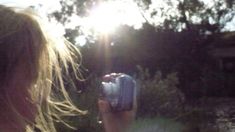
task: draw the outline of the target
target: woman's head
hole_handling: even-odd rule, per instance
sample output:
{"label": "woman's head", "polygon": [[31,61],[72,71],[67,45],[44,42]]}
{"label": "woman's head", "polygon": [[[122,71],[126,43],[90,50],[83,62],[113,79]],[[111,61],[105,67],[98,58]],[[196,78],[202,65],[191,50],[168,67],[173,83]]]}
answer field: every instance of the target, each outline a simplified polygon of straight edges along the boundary
{"label": "woman's head", "polygon": [[[0,114],[0,120],[7,120],[5,119],[15,120],[13,124],[16,128],[20,127],[24,129],[27,125],[35,125],[40,129],[44,131],[54,131],[54,128],[52,118],[60,121],[60,112],[66,115],[84,113],[77,109],[72,103],[64,87],[62,75],[68,75],[68,68],[72,69],[73,73],[77,71],[78,65],[74,62],[79,59],[79,52],[71,45],[66,40],[55,38],[46,33],[37,16],[26,10],[21,10],[15,11],[14,9],[3,6],[0,5],[0,80],[1,84],[0,89],[0,103],[4,108],[0,109],[0,113],[6,113],[6,114]],[[59,94],[52,94],[52,91],[59,91]],[[52,85],[57,89],[51,90]],[[59,95],[60,100],[56,100]],[[9,117],[2,118],[5,115]]]}
{"label": "woman's head", "polygon": [[31,82],[37,78],[37,72],[39,63],[39,59],[43,50],[45,50],[46,45],[46,39],[43,34],[42,30],[40,28],[39,24],[31,17],[27,15],[22,13],[18,13],[14,11],[9,8],[2,6],[0,6],[0,55],[0,59],[1,63],[0,64],[1,84],[7,85],[11,80],[15,73],[14,70],[16,70],[18,66],[24,64],[28,67],[25,73],[30,80],[29,81]]}

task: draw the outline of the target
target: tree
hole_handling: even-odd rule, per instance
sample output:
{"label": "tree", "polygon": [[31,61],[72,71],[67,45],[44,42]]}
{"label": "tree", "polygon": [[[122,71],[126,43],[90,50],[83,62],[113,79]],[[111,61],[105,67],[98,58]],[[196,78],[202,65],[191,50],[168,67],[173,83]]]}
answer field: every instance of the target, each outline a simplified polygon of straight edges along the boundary
{"label": "tree", "polygon": [[[187,30],[197,30],[201,33],[209,33],[207,32],[213,33],[220,32],[224,29],[225,25],[233,19],[235,14],[234,8],[235,8],[234,4],[234,0],[210,0],[206,2],[199,0],[161,0],[157,1],[149,0],[133,0],[139,7],[139,11],[149,24],[161,29],[172,29],[176,31]],[[50,17],[54,17],[55,19],[63,24],[67,24],[71,21],[70,18],[73,14],[81,17],[85,17],[89,14],[89,10],[93,7],[105,1],[113,1],[111,0],[102,0],[104,1],[96,0],[60,0],[61,7],[62,7],[60,11],[57,11],[51,14]],[[80,27],[82,25],[77,25],[77,29],[66,29],[66,37],[70,38],[70,40],[74,40],[77,35],[82,33]],[[157,21],[157,19],[162,18],[161,22]],[[78,32],[72,35],[71,32]]]}
{"label": "tree", "polygon": [[[108,42],[105,37],[97,39],[94,39],[91,33],[88,40],[96,40],[80,48],[84,58],[84,65],[92,72],[100,74],[107,72],[105,66],[107,58],[107,46],[109,52],[108,59],[111,61],[112,65],[109,71],[124,72],[131,73],[135,72],[135,65],[141,65],[148,68],[152,71],[160,70],[164,73],[175,71],[179,73],[180,87],[190,98],[192,95],[199,96],[205,95],[203,87],[201,87],[202,79],[205,74],[205,69],[215,69],[213,60],[208,52],[211,46],[211,35],[223,32],[225,25],[234,18],[235,12],[234,10],[235,6],[233,0],[228,0],[224,1],[218,0],[212,0],[208,3],[198,0],[160,0],[156,1],[152,0],[133,0],[138,6],[139,11],[146,21],[143,25],[142,29],[136,30],[132,27],[123,25],[112,35],[108,35]],[[103,1],[97,0],[84,0],[80,1],[76,0],[62,0],[61,2],[62,10],[51,14],[54,18],[65,25],[70,22],[70,16],[75,15],[82,17],[86,17],[92,6],[97,5]],[[77,25],[75,29],[66,29],[66,37],[74,42],[77,35],[83,34],[81,25]],[[162,21],[157,21],[160,17]]]}

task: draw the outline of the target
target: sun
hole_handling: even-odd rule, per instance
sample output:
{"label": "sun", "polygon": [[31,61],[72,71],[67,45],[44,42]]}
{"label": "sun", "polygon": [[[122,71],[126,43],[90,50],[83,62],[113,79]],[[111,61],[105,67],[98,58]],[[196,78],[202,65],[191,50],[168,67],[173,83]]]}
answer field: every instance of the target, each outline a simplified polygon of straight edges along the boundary
{"label": "sun", "polygon": [[119,13],[114,5],[115,4],[107,3],[103,3],[103,4],[95,8],[91,11],[90,19],[91,25],[92,28],[101,33],[106,33],[104,34],[110,33],[121,24],[121,22],[120,13]]}
{"label": "sun", "polygon": [[88,39],[84,39],[88,36],[96,36],[94,37],[100,36],[104,36],[106,37],[110,35],[114,35],[117,28],[121,26],[122,25],[127,25],[135,28],[136,29],[140,29],[145,21],[145,20],[140,12],[139,8],[136,4],[135,2],[128,0],[119,0],[117,1],[108,1],[102,2],[95,6],[91,9],[88,10],[90,10],[88,15],[84,17],[80,17],[76,15],[74,15],[69,19],[71,20],[69,24],[65,24],[67,28],[73,28],[77,27],[74,25],[79,25],[83,36],[78,36],[76,39],[76,43],[80,45],[84,45]]}
{"label": "sun", "polygon": [[99,33],[104,34],[110,34],[114,32],[116,28],[122,25],[136,26],[137,25],[141,27],[140,25],[142,24],[143,20],[143,19],[138,10],[138,7],[133,3],[123,1],[119,0],[121,1],[114,1],[104,2],[93,8],[91,10],[88,17],[86,18],[85,19],[84,26],[88,28],[92,29]]}

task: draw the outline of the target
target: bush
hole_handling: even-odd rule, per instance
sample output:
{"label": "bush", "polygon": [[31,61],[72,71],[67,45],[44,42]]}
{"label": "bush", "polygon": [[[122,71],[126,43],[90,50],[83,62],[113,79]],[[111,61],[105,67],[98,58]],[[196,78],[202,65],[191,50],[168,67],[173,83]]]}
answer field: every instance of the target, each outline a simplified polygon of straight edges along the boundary
{"label": "bush", "polygon": [[148,70],[140,67],[138,67],[139,71],[135,77],[137,82],[138,90],[138,104],[137,117],[154,117],[158,116],[175,117],[179,115],[182,112],[183,108],[184,100],[184,96],[182,92],[177,88],[177,86],[179,82],[177,76],[177,74],[175,73],[168,74],[164,79],[161,73],[162,72],[156,72],[152,77],[150,74]]}

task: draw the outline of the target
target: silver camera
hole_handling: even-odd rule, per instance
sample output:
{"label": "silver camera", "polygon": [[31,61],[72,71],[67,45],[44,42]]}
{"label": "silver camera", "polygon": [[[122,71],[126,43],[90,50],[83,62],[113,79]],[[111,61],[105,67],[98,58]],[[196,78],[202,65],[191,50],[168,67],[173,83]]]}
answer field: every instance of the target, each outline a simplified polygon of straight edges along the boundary
{"label": "silver camera", "polygon": [[117,73],[113,73],[111,74],[105,75],[102,82],[101,91],[101,96],[105,98],[110,104],[111,107],[113,111],[125,111],[132,110],[133,107],[136,94],[136,83],[134,79],[130,76],[122,73],[116,74]]}

